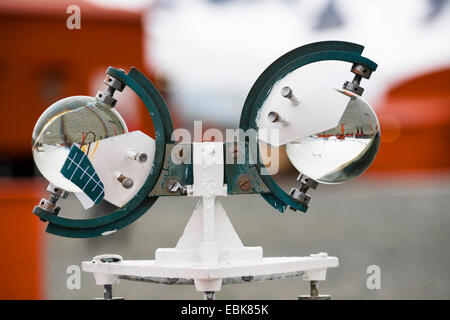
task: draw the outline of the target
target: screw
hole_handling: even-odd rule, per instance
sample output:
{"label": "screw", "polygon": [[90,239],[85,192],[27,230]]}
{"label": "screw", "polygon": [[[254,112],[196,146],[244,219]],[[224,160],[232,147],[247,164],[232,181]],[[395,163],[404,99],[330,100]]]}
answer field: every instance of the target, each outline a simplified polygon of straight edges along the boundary
{"label": "screw", "polygon": [[252,185],[252,184],[249,178],[245,176],[239,179],[238,184],[241,190],[245,191],[249,190]]}
{"label": "screw", "polygon": [[273,111],[271,111],[270,113],[269,111],[267,118],[268,116],[268,121],[274,123],[279,122],[283,124],[285,126],[289,124],[289,122],[282,118],[277,112]]}
{"label": "screw", "polygon": [[137,160],[142,163],[147,161],[148,157],[146,153],[140,153],[139,155],[138,153]]}
{"label": "screw", "polygon": [[289,99],[294,106],[297,105],[298,105],[299,102],[293,93],[292,89],[290,87],[286,86],[281,89],[281,95],[286,98]]}
{"label": "screw", "polygon": [[281,89],[281,95],[286,98],[291,99],[292,95],[292,91],[290,87],[286,86]]}
{"label": "screw", "polygon": [[319,295],[318,292],[318,281],[310,281],[310,296],[313,297],[317,297]]}
{"label": "screw", "polygon": [[279,114],[276,112],[273,111],[269,112],[268,116],[268,120],[273,123],[278,122],[280,117],[279,118]]}
{"label": "screw", "polygon": [[104,287],[104,299],[107,300],[112,300],[112,285],[110,284],[105,284]]}
{"label": "screw", "polygon": [[120,174],[117,179],[122,185],[124,188],[128,189],[132,187],[134,183],[132,179],[128,178],[122,174]]}
{"label": "screw", "polygon": [[142,163],[146,162],[148,158],[147,154],[145,153],[138,153],[134,151],[130,150],[128,150],[127,153],[127,155],[130,160],[134,160],[139,162]]}
{"label": "screw", "polygon": [[168,181],[167,186],[168,191],[172,193],[177,192],[181,187],[181,185],[177,180],[173,179]]}
{"label": "screw", "polygon": [[234,146],[231,146],[230,150],[232,158],[234,158],[235,159],[239,157],[240,153],[240,151],[237,145],[232,145]]}

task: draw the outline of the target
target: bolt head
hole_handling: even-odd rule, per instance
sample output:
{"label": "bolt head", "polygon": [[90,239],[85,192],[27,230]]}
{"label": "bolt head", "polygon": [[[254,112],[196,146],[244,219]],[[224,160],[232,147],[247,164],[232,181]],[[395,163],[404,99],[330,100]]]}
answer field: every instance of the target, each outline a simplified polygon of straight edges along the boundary
{"label": "bolt head", "polygon": [[132,187],[134,183],[132,179],[128,178],[124,178],[122,181],[122,186],[127,189],[131,188]]}
{"label": "bolt head", "polygon": [[238,184],[241,190],[246,191],[250,189],[252,185],[251,181],[249,177],[244,176],[239,179]]}
{"label": "bolt head", "polygon": [[279,121],[279,114],[277,112],[271,111],[270,113],[269,111],[268,118],[269,122],[270,122],[274,123]]}
{"label": "bolt head", "polygon": [[142,163],[147,161],[148,157],[146,153],[140,153],[137,158],[138,158],[138,161]]}
{"label": "bolt head", "polygon": [[292,97],[292,91],[290,87],[286,86],[281,89],[281,95],[286,98],[288,98],[288,99]]}

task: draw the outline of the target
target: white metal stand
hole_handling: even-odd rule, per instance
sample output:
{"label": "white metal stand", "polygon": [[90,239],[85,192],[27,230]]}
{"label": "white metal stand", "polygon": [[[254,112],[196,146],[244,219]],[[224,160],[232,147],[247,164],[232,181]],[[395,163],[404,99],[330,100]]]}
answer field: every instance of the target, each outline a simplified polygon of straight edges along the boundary
{"label": "white metal stand", "polygon": [[91,261],[81,263],[84,271],[93,273],[98,285],[110,285],[117,282],[121,279],[168,284],[195,284],[196,290],[205,292],[205,299],[213,299],[215,291],[220,291],[222,284],[243,283],[253,281],[259,281],[299,276],[308,281],[325,281],[327,269],[338,266],[338,258],[329,256],[324,252],[306,257],[281,257],[263,258],[263,247],[245,247],[237,234],[220,202],[215,197],[227,195],[226,187],[223,183],[224,170],[223,165],[223,143],[209,142],[202,143],[193,143],[193,154],[194,184],[188,188],[188,196],[201,197],[175,248],[160,248],[155,251],[155,260],[123,260],[119,255],[104,255],[96,257]]}

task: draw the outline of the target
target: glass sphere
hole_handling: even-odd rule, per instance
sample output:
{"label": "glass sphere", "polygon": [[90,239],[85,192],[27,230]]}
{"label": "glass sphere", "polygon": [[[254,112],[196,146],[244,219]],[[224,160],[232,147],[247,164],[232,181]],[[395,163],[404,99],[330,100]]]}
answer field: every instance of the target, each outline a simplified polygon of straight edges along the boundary
{"label": "glass sphere", "polygon": [[350,100],[338,124],[335,128],[309,136],[287,144],[286,149],[288,157],[291,162],[298,171],[315,180],[321,183],[330,184],[334,184],[346,182],[355,178],[364,172],[370,165],[376,156],[380,142],[380,128],[377,116],[369,104],[360,98]]}
{"label": "glass sphere", "polygon": [[32,138],[32,151],[34,160],[37,167],[43,176],[50,182],[56,186],[67,191],[74,192],[82,192],[77,186],[63,176],[60,172],[71,147],[75,143],[79,145],[86,153],[88,149],[92,152],[95,146],[93,142],[110,137],[128,132],[125,122],[117,111],[113,108],[97,100],[93,97],[85,96],[73,96],[58,101],[45,110],[38,120],[33,131]]}

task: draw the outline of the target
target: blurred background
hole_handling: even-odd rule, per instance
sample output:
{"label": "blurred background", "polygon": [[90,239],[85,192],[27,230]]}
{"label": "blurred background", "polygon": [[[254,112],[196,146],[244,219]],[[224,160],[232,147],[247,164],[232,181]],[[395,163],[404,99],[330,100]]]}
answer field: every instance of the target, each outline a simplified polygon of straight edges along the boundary
{"label": "blurred background", "polygon": [[[195,205],[194,199],[159,199],[148,214],[124,230],[100,239],[67,239],[46,234],[44,225],[31,211],[45,193],[46,183],[34,166],[31,151],[31,133],[40,114],[53,102],[70,95],[93,95],[102,88],[105,71],[109,65],[127,70],[132,66],[142,70],[160,89],[167,101],[176,127],[192,128],[193,120],[203,120],[203,128],[237,128],[243,103],[254,81],[271,62],[288,51],[310,42],[328,40],[344,40],[365,45],[364,55],[378,63],[379,67],[369,81],[363,81],[364,96],[373,106],[381,122],[381,146],[376,160],[365,174],[355,181],[339,186],[320,186],[313,194],[307,215],[295,213],[279,214],[257,195],[225,198],[223,204],[245,245],[263,245],[265,256],[303,255],[325,251],[341,260],[339,268],[329,270],[327,281],[321,285],[321,291],[339,299],[450,299],[450,255],[448,250],[450,217],[450,0],[357,1],[353,0],[200,0],[66,1],[0,0],[0,112],[2,120],[0,139],[0,271],[3,276],[0,291],[0,299],[87,299],[102,296],[102,287],[96,287],[92,275],[82,273],[81,290],[69,290],[66,285],[68,267],[103,253],[117,253],[128,259],[152,259],[157,247],[174,247]],[[307,292],[307,284],[297,279],[245,285],[224,286],[217,299],[292,299]],[[203,297],[191,287],[122,282],[115,290],[116,295],[132,299],[195,299]],[[117,108],[131,131],[137,129],[153,135],[151,119],[137,97],[125,90],[120,96]],[[309,71],[311,84],[325,79],[336,79],[336,87],[352,77],[349,63],[342,69],[325,67]],[[381,290],[369,290],[366,286],[368,265],[378,265],[381,269]],[[287,187],[298,174],[286,158],[282,158],[278,181]],[[68,30],[66,21],[70,15],[66,10],[72,4],[81,9],[81,29]],[[63,204],[68,215],[86,215],[73,197]]]}

